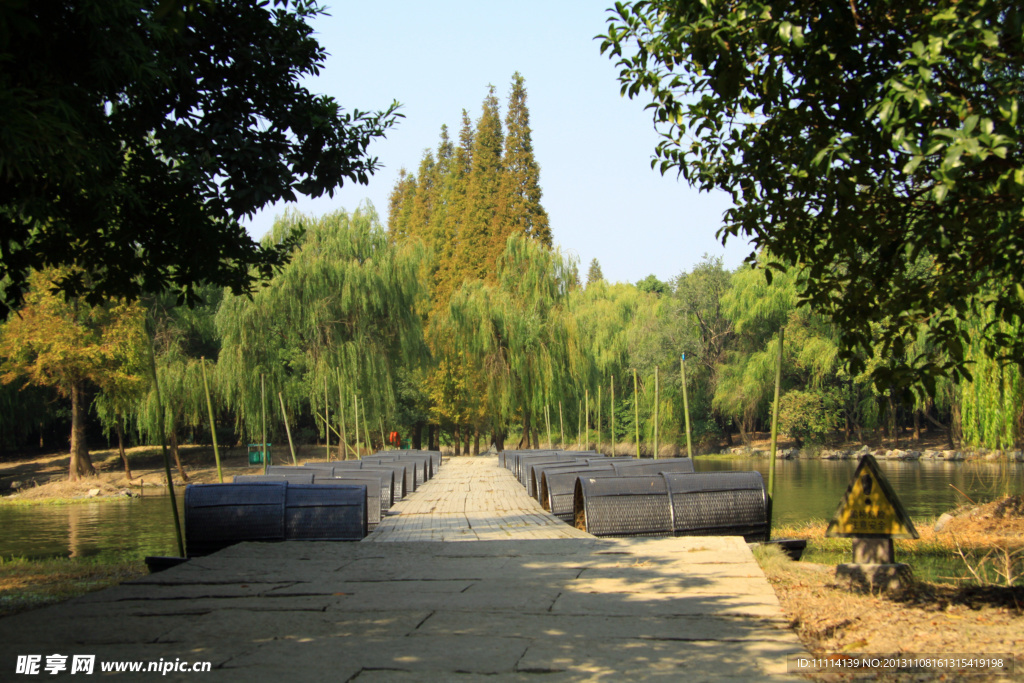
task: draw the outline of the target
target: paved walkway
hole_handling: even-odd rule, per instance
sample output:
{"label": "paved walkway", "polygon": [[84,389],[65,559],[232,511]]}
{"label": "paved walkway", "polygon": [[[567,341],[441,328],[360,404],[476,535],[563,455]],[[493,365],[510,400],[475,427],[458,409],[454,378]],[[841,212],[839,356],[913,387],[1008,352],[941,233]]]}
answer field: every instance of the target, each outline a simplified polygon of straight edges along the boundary
{"label": "paved walkway", "polygon": [[[351,681],[362,683],[451,680],[486,683],[649,680],[684,681],[786,679],[786,658],[804,652],[784,619],[775,596],[741,538],[597,539],[590,537],[439,543],[401,541],[394,536],[425,536],[432,524],[451,525],[439,533],[446,539],[578,532],[559,530],[505,486],[495,458],[453,459],[369,540],[393,540],[388,543],[291,542],[271,544],[243,543],[142,579],[0,621],[0,680],[81,680],[82,674],[48,674],[44,668],[48,655],[65,656],[94,655],[97,679],[136,681]],[[154,662],[162,666],[210,662],[208,673],[99,673],[110,662]],[[41,655],[39,676],[16,676],[18,655]]]}
{"label": "paved walkway", "polygon": [[497,457],[457,457],[448,459],[433,477],[408,498],[394,505],[391,513],[365,541],[475,541],[577,538],[593,538],[588,534],[566,524],[543,509],[535,499],[531,498],[510,471],[497,465]]}

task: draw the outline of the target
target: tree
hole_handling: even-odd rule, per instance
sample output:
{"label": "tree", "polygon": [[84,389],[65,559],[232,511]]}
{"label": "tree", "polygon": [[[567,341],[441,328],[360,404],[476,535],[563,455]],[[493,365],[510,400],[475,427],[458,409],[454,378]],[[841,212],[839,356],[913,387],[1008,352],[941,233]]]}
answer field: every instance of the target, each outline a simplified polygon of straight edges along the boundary
{"label": "tree", "polygon": [[665,294],[668,290],[668,286],[654,275],[651,274],[636,283],[637,288],[644,292],[660,295]]}
{"label": "tree", "polygon": [[34,272],[30,275],[23,307],[0,328],[0,346],[3,350],[0,379],[6,384],[23,378],[27,383],[56,389],[63,396],[70,397],[72,406],[69,476],[71,481],[96,473],[89,457],[85,434],[85,392],[89,383],[104,389],[116,388],[126,391],[132,386],[145,382],[142,372],[146,342],[143,311],[139,306],[118,301],[90,307],[79,300],[67,300],[53,291],[54,284],[70,274],[52,270],[47,272]]}
{"label": "tree", "polygon": [[503,160],[503,172],[499,203],[492,238],[496,246],[495,254],[503,253],[509,234],[522,235],[536,240],[549,247],[553,244],[548,215],[541,204],[542,191],[539,182],[540,169],[534,157],[524,78],[517,71],[513,76],[506,117],[506,135]]}
{"label": "tree", "polygon": [[[215,317],[222,345],[217,364],[218,384],[227,403],[234,409],[241,433],[251,437],[261,433],[260,375],[265,374],[268,397],[282,391],[284,402],[296,413],[308,407],[322,416],[326,399],[332,416],[337,415],[340,383],[346,409],[354,393],[360,396],[359,412],[368,411],[367,423],[395,414],[394,386],[397,369],[420,366],[426,354],[419,306],[426,293],[420,277],[424,249],[418,240],[391,245],[372,206],[365,206],[350,214],[340,210],[315,219],[291,211],[278,219],[265,241],[278,241],[300,226],[304,237],[291,262],[266,286],[250,297],[225,297]],[[325,383],[331,386],[325,400]]]}
{"label": "tree", "polygon": [[[898,356],[923,330],[925,351],[898,367],[880,362],[872,372],[879,387],[920,385],[931,393],[937,375],[969,376],[969,332],[959,321],[991,307],[999,320],[1012,329],[1024,318],[1024,135],[1021,76],[1024,71],[1024,9],[1013,0],[855,3],[843,1],[786,3],[653,0],[621,3],[614,8],[600,49],[619,61],[621,90],[632,98],[647,91],[654,120],[662,135],[651,164],[663,173],[673,170],[701,189],[728,191],[735,206],[727,211],[720,237],[744,236],[779,259],[766,270],[796,269],[801,300],[830,315],[840,328],[840,353],[855,375],[873,354]],[[993,324],[980,331],[987,355],[1024,364],[1024,340]]]}
{"label": "tree", "polygon": [[21,301],[29,272],[47,265],[68,264],[56,286],[92,305],[110,296],[134,297],[172,287],[190,301],[202,281],[245,293],[286,261],[297,237],[262,247],[249,238],[238,220],[275,201],[330,194],[345,181],[365,183],[377,168],[377,159],[367,156],[367,146],[395,123],[397,103],[381,112],[343,112],[333,98],[311,94],[301,83],[320,72],[326,56],[308,22],[323,10],[312,0],[279,0],[257,3],[220,0],[186,3],[169,0],[112,0],[100,3],[56,3],[41,9],[31,3],[2,3],[0,13],[0,108],[5,112],[0,149],[0,317]]}
{"label": "tree", "polygon": [[594,283],[604,280],[603,272],[597,259],[593,258],[589,266],[586,284],[589,286]]}
{"label": "tree", "polygon": [[494,268],[497,257],[492,239],[492,232],[498,204],[498,198],[503,179],[502,151],[503,147],[503,135],[498,101],[494,94],[494,87],[490,86],[488,95],[483,102],[482,112],[472,139],[472,169],[468,177],[465,212],[460,228],[457,259],[459,268],[467,278],[494,281]]}

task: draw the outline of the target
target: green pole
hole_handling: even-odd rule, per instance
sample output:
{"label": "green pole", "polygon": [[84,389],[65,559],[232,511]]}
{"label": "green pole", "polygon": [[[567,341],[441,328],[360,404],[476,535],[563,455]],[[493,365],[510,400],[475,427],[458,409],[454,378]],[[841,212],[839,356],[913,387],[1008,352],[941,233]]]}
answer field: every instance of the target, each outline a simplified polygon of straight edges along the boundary
{"label": "green pole", "polygon": [[383,425],[382,416],[378,414],[379,426],[380,430],[382,439],[382,449],[386,443]]}
{"label": "green pole", "polygon": [[208,408],[212,439],[219,482],[224,483],[222,470],[215,428],[215,423],[211,397],[208,385],[205,367],[205,357],[201,357],[201,364],[204,387]]}
{"label": "green pole", "polygon": [[283,397],[281,392],[278,392],[279,398],[281,406],[284,423],[289,443],[290,450],[293,461],[293,465],[297,465],[297,461],[296,454],[290,430],[290,428],[284,402],[283,401]]}
{"label": "green pole", "polygon": [[784,326],[779,330],[778,345],[778,351],[774,393],[771,435],[771,456],[769,468],[768,497],[768,509],[769,539],[771,535],[774,493],[778,425],[778,417],[780,393],[782,362],[783,358]]}
{"label": "green pole", "polygon": [[583,408],[582,401],[578,400],[578,432],[577,443],[579,446],[582,442],[582,410]]}
{"label": "green pole", "polygon": [[158,419],[158,424],[161,436],[161,444],[165,473],[176,536],[179,556],[185,558],[185,551],[181,527],[174,490],[169,457],[166,444],[165,422],[155,362],[155,352],[152,346],[152,337],[150,343],[150,363],[157,403]]}
{"label": "green pole", "polygon": [[614,374],[611,377],[611,403],[610,407],[611,413],[611,455],[614,456],[616,447],[615,417],[614,402],[615,404],[614,379]]}
{"label": "green pole", "polygon": [[599,383],[598,390],[598,403],[597,410],[598,414],[597,423],[597,449],[598,453],[601,453],[601,386]]}
{"label": "green pole", "polygon": [[545,407],[545,414],[546,426],[548,438],[548,447],[553,448],[552,436],[551,435],[550,412],[550,406],[546,402]]}
{"label": "green pole", "polygon": [[348,460],[347,430],[344,415],[344,400],[340,372],[341,371],[336,369],[336,373],[338,381],[339,393],[339,412],[341,427],[342,455],[342,460]]}
{"label": "green pole", "polygon": [[353,396],[354,414],[355,444],[356,450],[360,460],[361,458],[361,454],[359,448],[359,424],[358,401],[357,396],[354,392]]}
{"label": "green pole", "polygon": [[364,434],[367,441],[367,448],[372,451],[372,448],[367,424],[367,420],[366,416],[367,412],[365,406],[365,398],[362,402],[362,412],[363,418]]}
{"label": "green pole", "polygon": [[261,373],[261,407],[262,429],[262,440],[261,449],[263,453],[264,467],[264,474],[266,474],[269,466],[269,455],[266,440],[266,416],[265,393],[265,374]]}
{"label": "green pole", "polygon": [[563,447],[565,442],[564,433],[564,422],[563,418],[562,403],[560,399],[559,404],[560,426],[560,447]]}
{"label": "green pole", "polygon": [[589,389],[585,389],[585,409],[584,413],[585,433],[584,450],[589,450]]}
{"label": "green pole", "polygon": [[324,378],[325,408],[325,434],[326,456],[327,461],[331,462],[330,443],[329,405],[328,398],[328,380],[326,374]]}
{"label": "green pole", "polygon": [[658,426],[659,404],[659,368],[656,364],[655,369],[655,384],[654,407],[654,458],[656,459],[660,457],[658,439]]}
{"label": "green pole", "polygon": [[639,402],[637,372],[635,368],[633,369],[634,379],[634,396],[635,418],[635,433],[637,458],[641,458],[640,449],[640,437],[639,414],[638,410]]}
{"label": "green pole", "polygon": [[680,364],[684,406],[685,425],[686,431],[687,449],[688,457],[693,458],[691,437],[690,418],[688,405],[687,387],[685,369],[685,352],[681,356],[681,360]]}

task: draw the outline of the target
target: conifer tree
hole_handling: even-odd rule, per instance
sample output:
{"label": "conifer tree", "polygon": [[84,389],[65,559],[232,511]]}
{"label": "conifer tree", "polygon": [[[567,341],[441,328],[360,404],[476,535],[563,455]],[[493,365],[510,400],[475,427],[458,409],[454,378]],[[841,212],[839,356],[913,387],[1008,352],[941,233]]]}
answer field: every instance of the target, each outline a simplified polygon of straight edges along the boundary
{"label": "conifer tree", "polygon": [[586,283],[588,287],[594,283],[604,280],[603,272],[597,259],[593,258],[590,264]]}
{"label": "conifer tree", "polygon": [[516,72],[513,77],[506,118],[506,136],[503,160],[503,175],[497,215],[492,229],[493,251],[496,257],[505,250],[507,237],[512,234],[519,234],[536,240],[549,247],[553,244],[547,213],[541,205],[542,192],[539,183],[539,168],[534,157],[524,81],[522,75]]}
{"label": "conifer tree", "polygon": [[494,93],[494,87],[490,86],[488,95],[483,102],[481,116],[477,124],[472,146],[472,168],[467,189],[465,217],[459,235],[458,261],[467,279],[486,279],[493,282],[496,255],[493,251],[492,232],[502,180],[503,169],[502,162],[503,134],[498,101]]}
{"label": "conifer tree", "polygon": [[389,198],[388,217],[388,230],[390,239],[393,243],[401,240],[409,235],[409,221],[417,189],[416,177],[408,172],[402,167],[399,171],[399,178]]}
{"label": "conifer tree", "polygon": [[438,185],[434,157],[430,150],[425,150],[416,177],[416,192],[409,207],[407,231],[410,236],[420,237],[427,246],[433,246],[429,228],[436,198]]}

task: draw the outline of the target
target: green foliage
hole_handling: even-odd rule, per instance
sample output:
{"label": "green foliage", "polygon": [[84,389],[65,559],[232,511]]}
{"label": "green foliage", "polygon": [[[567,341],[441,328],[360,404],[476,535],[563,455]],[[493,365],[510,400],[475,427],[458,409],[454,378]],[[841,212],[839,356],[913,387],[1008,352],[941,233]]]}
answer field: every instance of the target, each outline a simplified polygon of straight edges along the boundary
{"label": "green foliage", "polygon": [[[1024,69],[1024,10],[1012,0],[845,3],[798,2],[779,5],[750,0],[734,3],[657,0],[616,4],[600,49],[617,60],[622,93],[634,98],[646,91],[661,138],[652,165],[664,173],[674,170],[702,190],[722,189],[732,197],[721,237],[744,236],[779,259],[762,265],[767,276],[788,267],[799,272],[799,296],[837,323],[839,356],[858,375],[873,354],[899,357],[922,334],[926,341],[922,353],[872,367],[873,378],[880,389],[920,386],[933,394],[938,375],[967,376],[969,335],[959,321],[991,306],[997,319],[1014,328],[1024,316],[1024,232],[1020,208],[1024,200],[1024,123],[1020,75]],[[989,356],[1024,363],[1024,339],[990,325],[980,330],[982,350]]]}
{"label": "green foliage", "polygon": [[805,391],[794,389],[781,396],[779,408],[779,429],[802,445],[805,440],[817,444],[822,443],[827,435],[837,427],[838,407],[835,397],[829,393],[818,391]]}
{"label": "green foliage", "polygon": [[215,318],[223,346],[217,365],[218,386],[247,436],[253,437],[261,432],[260,374],[266,374],[267,393],[271,398],[280,390],[289,409],[297,414],[305,408],[323,415],[325,379],[332,416],[337,414],[339,376],[347,410],[354,392],[369,412],[367,424],[395,413],[394,383],[397,367],[414,367],[426,357],[419,307],[426,294],[419,275],[425,254],[420,241],[391,245],[372,207],[363,207],[351,215],[341,210],[316,219],[291,212],[278,219],[267,241],[274,242],[300,228],[305,236],[292,261],[265,287],[250,297],[226,297]]}
{"label": "green foliage", "polygon": [[169,3],[163,0],[110,0],[98,3],[60,3],[41,10],[31,3],[4,2],[0,13],[0,109],[6,113],[0,144],[0,318],[21,300],[30,270],[56,264],[76,265],[57,282],[62,289],[94,306],[109,296],[134,297],[171,287],[190,301],[203,281],[244,293],[285,263],[294,239],[258,246],[237,221],[276,201],[331,193],[345,181],[365,184],[378,165],[366,147],[395,123],[397,103],[383,112],[344,112],[331,97],[312,95],[302,83],[318,74],[327,56],[308,23],[323,10],[313,1]]}
{"label": "green foliage", "polygon": [[597,259],[593,258],[589,266],[588,271],[586,284],[589,286],[593,283],[604,280],[603,272]]}

